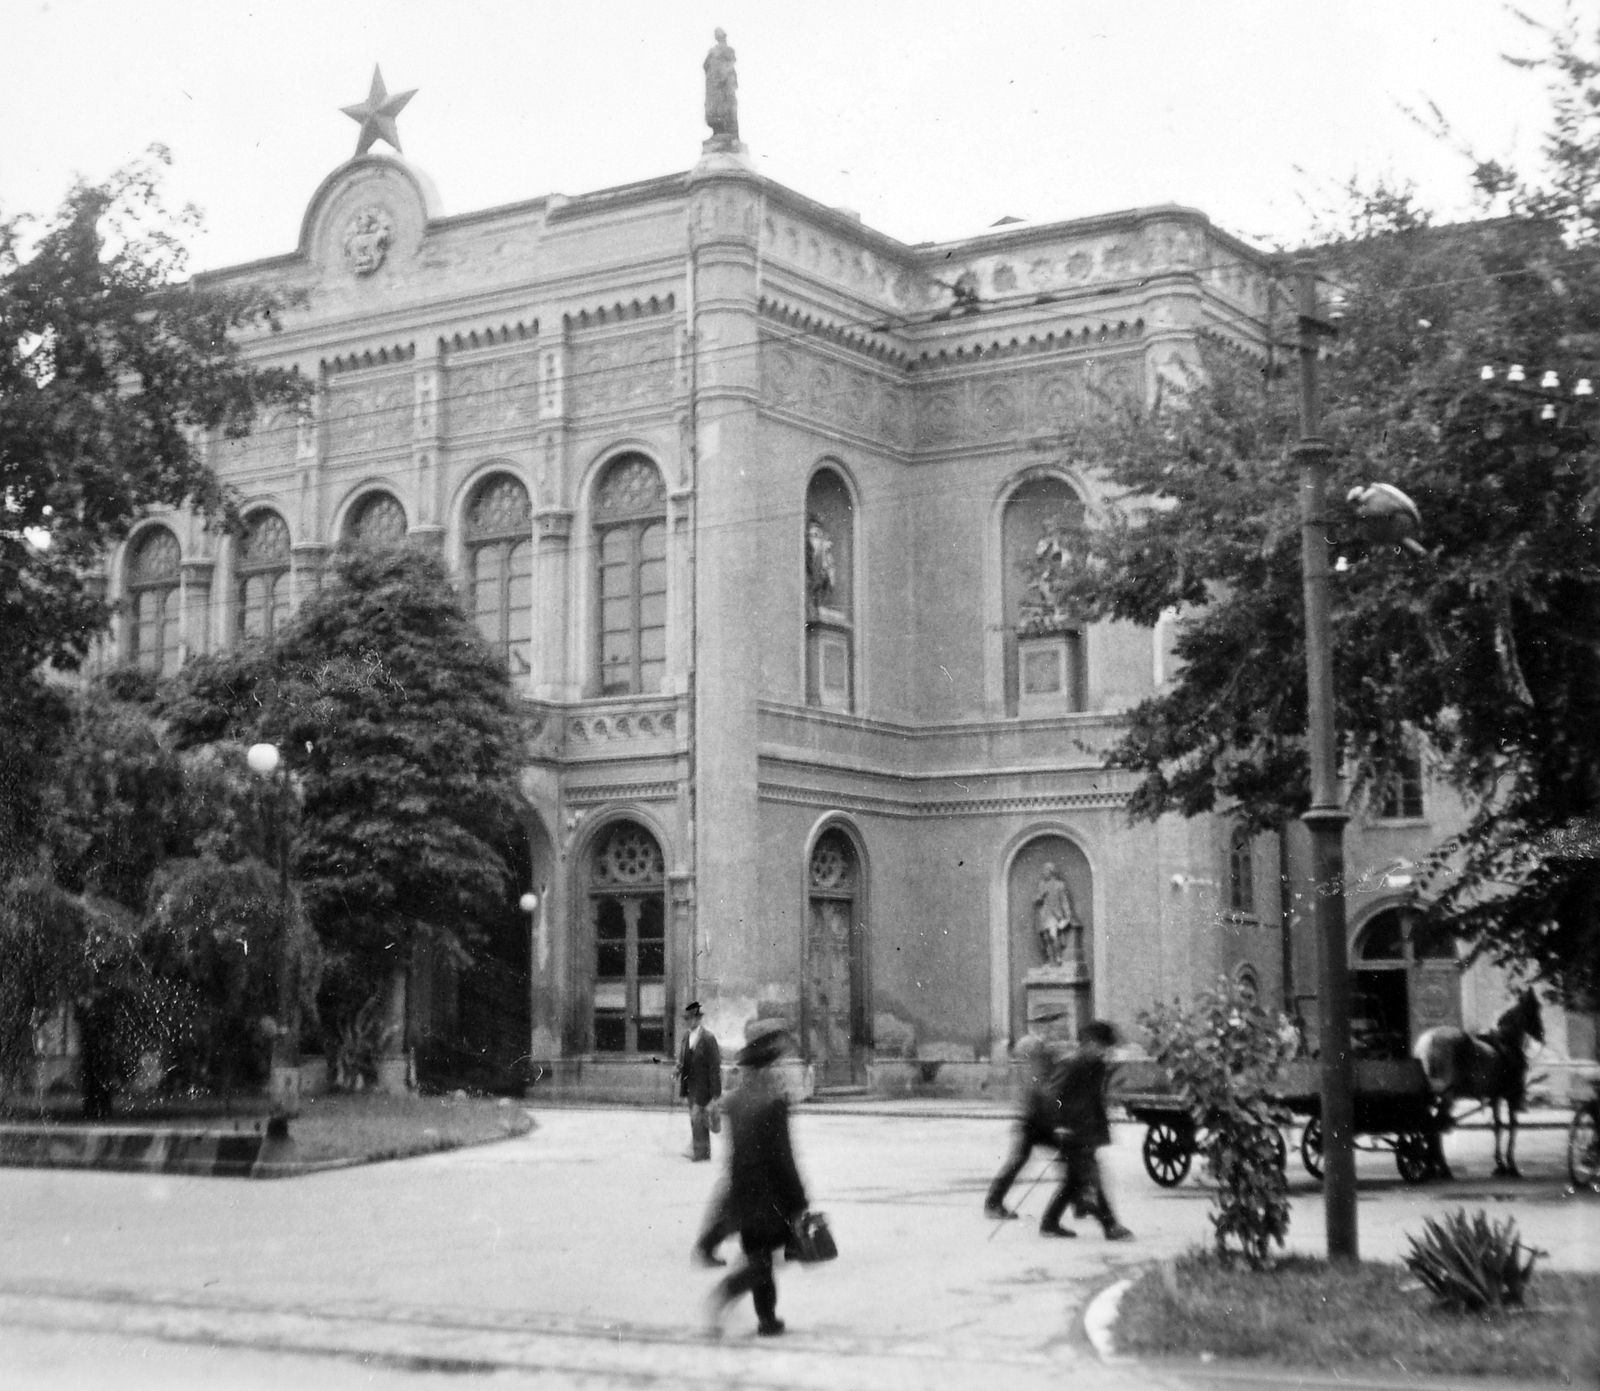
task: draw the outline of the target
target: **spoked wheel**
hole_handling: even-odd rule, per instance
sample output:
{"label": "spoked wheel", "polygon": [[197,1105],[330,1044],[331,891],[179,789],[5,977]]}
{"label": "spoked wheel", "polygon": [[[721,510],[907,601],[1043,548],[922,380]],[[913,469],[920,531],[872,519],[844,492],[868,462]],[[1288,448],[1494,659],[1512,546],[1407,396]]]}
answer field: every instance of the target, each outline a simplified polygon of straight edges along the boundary
{"label": "spoked wheel", "polygon": [[1281,1171],[1287,1171],[1287,1146],[1281,1130],[1274,1132],[1274,1151],[1276,1167]]}
{"label": "spoked wheel", "polygon": [[1171,1122],[1154,1122],[1149,1125],[1142,1149],[1144,1164],[1151,1178],[1162,1187],[1172,1187],[1182,1182],[1189,1172],[1193,1151],[1193,1136]]}
{"label": "spoked wheel", "polygon": [[1600,1111],[1600,1103],[1591,1102],[1577,1110],[1570,1127],[1568,1141],[1568,1160],[1569,1176],[1574,1186],[1600,1192],[1600,1130],[1597,1126],[1597,1115]]}
{"label": "spoked wheel", "polygon": [[1426,1132],[1403,1132],[1397,1136],[1394,1152],[1398,1171],[1404,1183],[1413,1185],[1423,1183],[1431,1176],[1433,1167],[1430,1141]]}
{"label": "spoked wheel", "polygon": [[1300,1148],[1302,1160],[1306,1169],[1314,1179],[1320,1182],[1323,1177],[1323,1132],[1320,1116],[1313,1116],[1307,1123],[1304,1129]]}

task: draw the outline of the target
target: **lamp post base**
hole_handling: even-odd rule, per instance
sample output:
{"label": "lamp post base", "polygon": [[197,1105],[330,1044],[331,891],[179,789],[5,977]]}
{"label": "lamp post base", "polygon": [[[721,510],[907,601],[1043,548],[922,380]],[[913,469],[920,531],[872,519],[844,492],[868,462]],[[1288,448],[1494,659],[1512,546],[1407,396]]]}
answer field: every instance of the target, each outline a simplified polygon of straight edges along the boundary
{"label": "lamp post base", "polygon": [[281,1063],[274,1061],[271,1068],[269,1087],[269,1095],[273,1105],[275,1114],[291,1117],[298,1115],[300,1110],[300,1071],[298,1063]]}

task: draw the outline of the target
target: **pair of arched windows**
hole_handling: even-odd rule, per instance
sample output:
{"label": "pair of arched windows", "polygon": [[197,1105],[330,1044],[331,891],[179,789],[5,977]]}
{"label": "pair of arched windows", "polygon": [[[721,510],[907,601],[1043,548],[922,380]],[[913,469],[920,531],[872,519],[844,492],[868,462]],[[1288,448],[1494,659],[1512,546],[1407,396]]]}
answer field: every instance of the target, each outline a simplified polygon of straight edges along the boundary
{"label": "pair of arched windows", "polygon": [[[504,473],[493,473],[474,488],[463,517],[463,585],[467,608],[480,632],[504,660],[513,677],[531,672],[532,607],[532,511],[530,495],[521,481]],[[390,493],[373,490],[351,507],[342,532],[347,545],[384,546],[403,542],[409,530],[404,506]]]}

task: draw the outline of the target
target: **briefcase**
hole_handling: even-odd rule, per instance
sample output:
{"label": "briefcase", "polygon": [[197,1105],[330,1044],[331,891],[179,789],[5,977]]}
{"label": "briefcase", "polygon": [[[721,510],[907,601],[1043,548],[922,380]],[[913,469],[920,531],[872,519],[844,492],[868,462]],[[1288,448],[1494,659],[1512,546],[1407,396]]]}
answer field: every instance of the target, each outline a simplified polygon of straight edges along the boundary
{"label": "briefcase", "polygon": [[795,1219],[792,1225],[791,1239],[786,1248],[786,1256],[802,1263],[820,1263],[835,1259],[839,1252],[824,1213],[808,1212]]}

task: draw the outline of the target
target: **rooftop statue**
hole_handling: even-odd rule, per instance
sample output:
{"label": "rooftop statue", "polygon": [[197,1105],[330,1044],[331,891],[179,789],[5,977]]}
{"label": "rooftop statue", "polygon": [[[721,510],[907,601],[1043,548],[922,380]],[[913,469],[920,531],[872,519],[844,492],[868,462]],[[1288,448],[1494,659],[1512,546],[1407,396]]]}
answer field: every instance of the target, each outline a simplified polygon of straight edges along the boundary
{"label": "rooftop statue", "polygon": [[715,45],[708,53],[703,65],[706,76],[705,99],[705,119],[712,132],[713,140],[738,143],[737,78],[735,67],[735,50],[727,44],[725,30],[718,28],[714,31]]}

